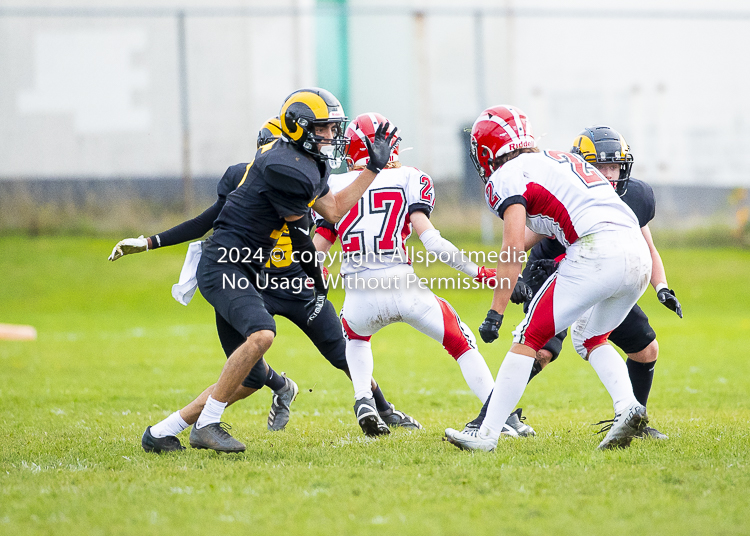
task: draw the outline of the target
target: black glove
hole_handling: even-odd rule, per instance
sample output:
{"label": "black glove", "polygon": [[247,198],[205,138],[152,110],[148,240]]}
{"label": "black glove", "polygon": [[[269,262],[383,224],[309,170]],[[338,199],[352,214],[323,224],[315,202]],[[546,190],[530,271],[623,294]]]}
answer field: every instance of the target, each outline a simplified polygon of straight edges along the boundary
{"label": "black glove", "polygon": [[320,291],[314,287],[313,292],[313,297],[305,303],[305,309],[308,315],[307,324],[309,327],[321,312],[326,303],[327,296],[325,291]]}
{"label": "black glove", "polygon": [[503,315],[498,313],[490,308],[487,314],[486,318],[479,328],[479,332],[482,339],[485,343],[493,343],[499,336],[498,331],[502,323]]}
{"label": "black glove", "polygon": [[520,275],[510,297],[510,301],[515,304],[521,304],[532,299],[533,293],[531,288],[526,283]]}
{"label": "black glove", "polygon": [[367,136],[364,139],[368,152],[369,160],[366,166],[367,169],[377,174],[383,169],[388,162],[392,151],[401,140],[400,136],[394,140],[394,137],[398,129],[394,128],[392,132],[386,138],[386,134],[390,125],[387,121],[386,123],[380,123],[376,131],[372,143]]}
{"label": "black glove", "polygon": [[531,288],[539,288],[557,269],[559,263],[552,259],[540,259],[530,263],[528,267],[526,281]]}
{"label": "black glove", "polygon": [[657,294],[658,299],[664,306],[673,311],[681,318],[683,318],[683,316],[680,302],[677,299],[673,290],[666,288],[662,288]]}

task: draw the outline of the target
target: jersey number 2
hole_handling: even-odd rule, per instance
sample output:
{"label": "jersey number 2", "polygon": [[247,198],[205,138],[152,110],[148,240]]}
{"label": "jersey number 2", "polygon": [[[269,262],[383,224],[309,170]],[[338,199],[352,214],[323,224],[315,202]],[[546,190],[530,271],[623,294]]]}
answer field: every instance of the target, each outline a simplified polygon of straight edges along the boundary
{"label": "jersey number 2", "polygon": [[598,186],[604,184],[608,184],[608,182],[592,165],[581,158],[580,156],[560,151],[544,151],[547,155],[556,161],[562,163],[570,163],[573,171],[584,183],[588,187]]}

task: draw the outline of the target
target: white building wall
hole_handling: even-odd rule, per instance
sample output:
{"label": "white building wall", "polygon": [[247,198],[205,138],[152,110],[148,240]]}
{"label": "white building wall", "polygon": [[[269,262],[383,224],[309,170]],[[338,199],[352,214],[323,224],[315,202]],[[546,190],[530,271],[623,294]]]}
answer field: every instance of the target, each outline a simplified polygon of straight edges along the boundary
{"label": "white building wall", "polygon": [[[486,104],[513,103],[527,111],[544,148],[568,148],[573,137],[587,124],[609,124],[624,134],[635,156],[634,175],[656,184],[750,185],[743,156],[750,141],[750,85],[746,56],[750,46],[750,6],[742,0],[664,0],[658,3],[637,0],[615,6],[589,0],[524,2],[520,0],[463,2],[443,0],[349,0],[350,117],[366,111],[381,111],[400,126],[404,139],[403,162],[424,168],[438,180],[458,179],[464,170],[460,128],[472,122]],[[148,9],[163,9],[157,16],[62,16],[73,4],[65,1],[1,1],[0,6],[0,178],[111,177],[180,176],[182,168],[176,20],[168,10],[186,8],[187,51],[192,173],[205,176],[220,175],[228,165],[249,159],[260,123],[277,112],[283,98],[297,87],[315,84],[315,40],[331,38],[315,35],[314,0],[250,1],[151,1]],[[74,6],[89,9],[135,9],[121,1],[79,0]],[[476,11],[483,8],[483,65],[477,66]],[[299,15],[270,16],[274,9],[297,6]]]}

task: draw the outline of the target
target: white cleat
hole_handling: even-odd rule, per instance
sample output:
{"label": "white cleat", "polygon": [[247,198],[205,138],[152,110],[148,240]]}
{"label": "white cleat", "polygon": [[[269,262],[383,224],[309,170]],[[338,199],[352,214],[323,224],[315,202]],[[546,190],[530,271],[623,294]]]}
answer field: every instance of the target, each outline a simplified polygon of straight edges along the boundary
{"label": "white cleat", "polygon": [[598,449],[601,450],[628,447],[634,438],[642,434],[648,423],[648,417],[646,408],[638,403],[634,403],[619,414],[616,414],[614,421],[603,441],[599,444]]}
{"label": "white cleat", "polygon": [[[445,430],[445,439],[462,450],[478,450],[490,452],[496,448],[498,440],[488,436],[484,436],[479,433],[479,429],[472,429],[463,431],[459,431],[451,428]],[[503,425],[501,436],[512,437],[518,437],[518,433],[507,425]]]}

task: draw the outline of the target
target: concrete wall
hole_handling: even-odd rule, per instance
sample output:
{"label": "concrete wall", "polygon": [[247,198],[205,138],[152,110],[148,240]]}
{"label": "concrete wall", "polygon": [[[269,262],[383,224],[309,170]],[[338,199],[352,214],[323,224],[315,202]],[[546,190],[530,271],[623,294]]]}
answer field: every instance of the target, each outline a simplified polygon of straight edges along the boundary
{"label": "concrete wall", "polygon": [[[615,6],[585,0],[524,2],[520,0],[466,2],[401,0],[395,1],[349,0],[350,117],[369,110],[382,111],[401,127],[404,138],[402,160],[430,172],[438,181],[460,180],[464,174],[461,132],[486,105],[509,101],[529,113],[543,148],[566,148],[584,125],[609,123],[625,135],[635,156],[634,175],[657,185],[750,186],[750,177],[743,156],[750,142],[750,81],[745,56],[750,47],[750,6],[739,0],[645,2],[637,0]],[[247,1],[151,1],[145,9],[118,0],[45,1],[0,1],[0,179],[179,177],[183,169],[177,8],[186,10],[187,106],[191,131],[189,166],[195,176],[219,176],[228,165],[249,159],[259,124],[276,113],[283,98],[295,88],[318,83],[316,45],[331,36],[315,34],[315,0]]]}

